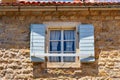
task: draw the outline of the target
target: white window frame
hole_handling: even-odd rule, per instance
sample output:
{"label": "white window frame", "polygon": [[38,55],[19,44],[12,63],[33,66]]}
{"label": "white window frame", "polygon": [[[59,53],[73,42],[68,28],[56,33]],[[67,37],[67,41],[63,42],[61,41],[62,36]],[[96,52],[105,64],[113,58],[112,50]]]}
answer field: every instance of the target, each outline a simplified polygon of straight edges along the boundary
{"label": "white window frame", "polygon": [[[71,51],[72,52],[76,54],[76,30],[73,29],[59,29],[60,32],[61,32],[61,40],[50,40],[50,31],[52,31],[52,29],[49,30],[49,43],[50,43],[50,41],[60,41],[61,42],[61,55],[64,54],[65,51],[64,51],[64,41],[74,41],[74,49],[75,49],[75,51]],[[64,40],[64,32],[65,30],[67,31],[67,30],[73,30],[74,32],[75,39],[74,40]],[[63,63],[64,61],[63,59],[64,56],[60,56],[61,57],[61,61],[57,63]],[[52,52],[50,51],[50,44],[49,44],[48,53]],[[72,62],[75,62],[77,60],[75,59],[75,61]],[[48,60],[50,62],[49,57]],[[73,57],[75,57],[74,55]],[[56,30],[57,31],[57,30]],[[53,52],[54,52],[54,51]],[[56,51],[57,52],[57,51]],[[66,52],[67,52],[67,51]],[[69,51],[70,52],[70,51]],[[52,54],[52,53],[51,54]],[[70,53],[69,53],[70,54]]]}

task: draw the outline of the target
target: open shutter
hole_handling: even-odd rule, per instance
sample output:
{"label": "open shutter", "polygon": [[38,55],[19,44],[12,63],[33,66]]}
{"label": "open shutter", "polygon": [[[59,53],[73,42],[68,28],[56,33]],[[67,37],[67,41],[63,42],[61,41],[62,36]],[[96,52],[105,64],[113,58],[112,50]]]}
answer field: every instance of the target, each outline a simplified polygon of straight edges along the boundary
{"label": "open shutter", "polygon": [[94,47],[94,29],[93,25],[89,24],[83,24],[79,25],[79,41],[80,55],[80,61],[83,62],[90,62],[95,61]]}
{"label": "open shutter", "polygon": [[31,24],[31,28],[30,26],[31,30],[30,37],[30,55],[31,61],[36,62],[43,62],[44,61],[44,57],[37,57],[36,54],[44,54],[45,52],[45,25],[41,24]]}

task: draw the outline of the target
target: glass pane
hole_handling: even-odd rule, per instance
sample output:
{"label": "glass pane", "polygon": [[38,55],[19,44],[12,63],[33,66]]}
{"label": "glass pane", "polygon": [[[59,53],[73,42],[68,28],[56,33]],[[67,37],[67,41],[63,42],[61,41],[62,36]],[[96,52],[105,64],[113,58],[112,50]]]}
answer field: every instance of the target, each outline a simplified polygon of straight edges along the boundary
{"label": "glass pane", "polygon": [[64,30],[64,40],[75,40],[75,31],[73,30]]}
{"label": "glass pane", "polygon": [[[59,56],[58,57],[49,57],[49,60],[50,62],[61,62],[61,57]],[[60,54],[60,53],[56,53],[56,54]],[[50,53],[51,55],[52,53]],[[55,53],[54,54],[55,54]]]}
{"label": "glass pane", "polygon": [[75,51],[75,41],[64,41],[64,51]]}
{"label": "glass pane", "polygon": [[59,41],[50,41],[50,51],[61,51],[61,42]]}
{"label": "glass pane", "polygon": [[50,40],[61,40],[61,31],[59,30],[51,30],[50,33]]}
{"label": "glass pane", "polygon": [[[66,62],[75,62],[75,57],[63,57],[63,61]],[[76,54],[74,53],[66,52],[63,54]]]}

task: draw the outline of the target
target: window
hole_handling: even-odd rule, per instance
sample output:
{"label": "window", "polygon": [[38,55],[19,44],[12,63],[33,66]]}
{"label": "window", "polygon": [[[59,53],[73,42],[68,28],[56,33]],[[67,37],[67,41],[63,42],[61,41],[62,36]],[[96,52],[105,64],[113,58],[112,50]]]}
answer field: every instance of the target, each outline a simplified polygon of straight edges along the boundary
{"label": "window", "polygon": [[[49,45],[49,53],[52,54],[52,53],[59,54],[65,54],[70,53],[68,54],[72,53],[70,54],[75,54],[75,30],[50,30]],[[59,56],[57,57],[49,57],[49,61],[52,62],[75,62],[75,57],[63,57]]]}
{"label": "window", "polygon": [[75,24],[71,22],[50,22],[47,26],[43,24],[31,24],[31,26],[30,31],[31,29],[30,36],[30,60],[33,62],[46,62],[47,67],[52,68],[67,68],[72,67],[76,68],[80,67],[80,62],[91,62],[95,61],[95,57],[94,52],[95,54],[94,45],[94,26],[91,24],[85,24],[75,25],[76,23]]}

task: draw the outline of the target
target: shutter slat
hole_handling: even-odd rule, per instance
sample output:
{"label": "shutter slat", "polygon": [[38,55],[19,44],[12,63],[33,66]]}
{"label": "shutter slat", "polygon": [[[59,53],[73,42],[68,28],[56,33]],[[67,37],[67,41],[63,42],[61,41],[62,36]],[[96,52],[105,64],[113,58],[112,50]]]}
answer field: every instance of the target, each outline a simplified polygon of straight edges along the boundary
{"label": "shutter slat", "polygon": [[94,47],[93,46],[85,47],[80,46],[80,49],[83,50],[94,50]]}
{"label": "shutter slat", "polygon": [[81,38],[80,43],[86,43],[84,44],[92,43],[90,44],[94,43],[94,40],[92,39],[93,40],[89,39],[82,39]]}
{"label": "shutter slat", "polygon": [[[40,35],[45,33],[45,31],[41,31],[40,29],[35,29],[37,30],[36,33],[31,33],[34,34],[38,34]],[[42,34],[39,34],[40,32]],[[33,32],[35,31],[34,29]]]}
{"label": "shutter slat", "polygon": [[44,57],[36,57],[38,56],[34,57],[33,55],[35,55],[37,53],[41,54],[42,52],[42,54],[45,53],[45,25],[41,24],[32,24],[31,27],[30,42],[30,56],[31,54],[30,58],[31,56],[31,61],[36,62],[44,62],[45,58],[44,60]]}
{"label": "shutter slat", "polygon": [[86,50],[88,51],[84,50],[81,50],[81,51],[80,55],[82,52],[84,56],[85,53],[92,53],[93,55],[94,51],[92,50]]}
{"label": "shutter slat", "polygon": [[79,47],[84,47],[93,46],[94,48],[94,44],[92,43],[88,43],[90,44],[80,44],[81,46]]}
{"label": "shutter slat", "polygon": [[80,36],[89,36],[93,35],[93,32],[89,32],[90,33],[88,34],[85,33],[89,33],[87,32],[83,33],[81,33]]}
{"label": "shutter slat", "polygon": [[33,46],[34,51],[35,49],[39,50],[43,50],[44,52],[43,48],[44,50],[44,46],[40,46],[40,47]]}
{"label": "shutter slat", "polygon": [[81,36],[80,39],[94,39],[94,36],[90,36],[86,37],[85,36]]}
{"label": "shutter slat", "polygon": [[[87,26],[87,28],[80,28],[79,30],[82,32],[93,32],[95,31],[91,29],[94,29]],[[89,29],[88,30],[88,28],[89,28]]]}
{"label": "shutter slat", "polygon": [[36,40],[32,40],[31,42],[38,43],[44,43],[45,42],[44,39],[40,41],[39,39],[34,39]]}
{"label": "shutter slat", "polygon": [[[45,52],[41,50],[37,50],[35,49],[34,48],[33,53],[44,53]],[[34,55],[35,55],[36,54],[34,54]],[[37,57],[37,56],[36,55],[36,57]]]}
{"label": "shutter slat", "polygon": [[[40,31],[39,33],[32,33],[33,36],[39,36],[40,34],[39,35]],[[45,33],[44,31],[43,34]]]}
{"label": "shutter slat", "polygon": [[[34,36],[31,38],[34,38],[36,40],[44,40],[44,37],[40,35],[38,36],[31,35]],[[40,38],[40,36],[41,36],[41,37]],[[34,40],[33,39],[33,41],[34,41]]]}
{"label": "shutter slat", "polygon": [[79,41],[80,55],[80,58],[81,62],[90,62],[95,61],[94,54],[94,29],[93,25],[89,24],[83,24],[79,26],[79,34],[80,32],[79,37],[80,40]]}

